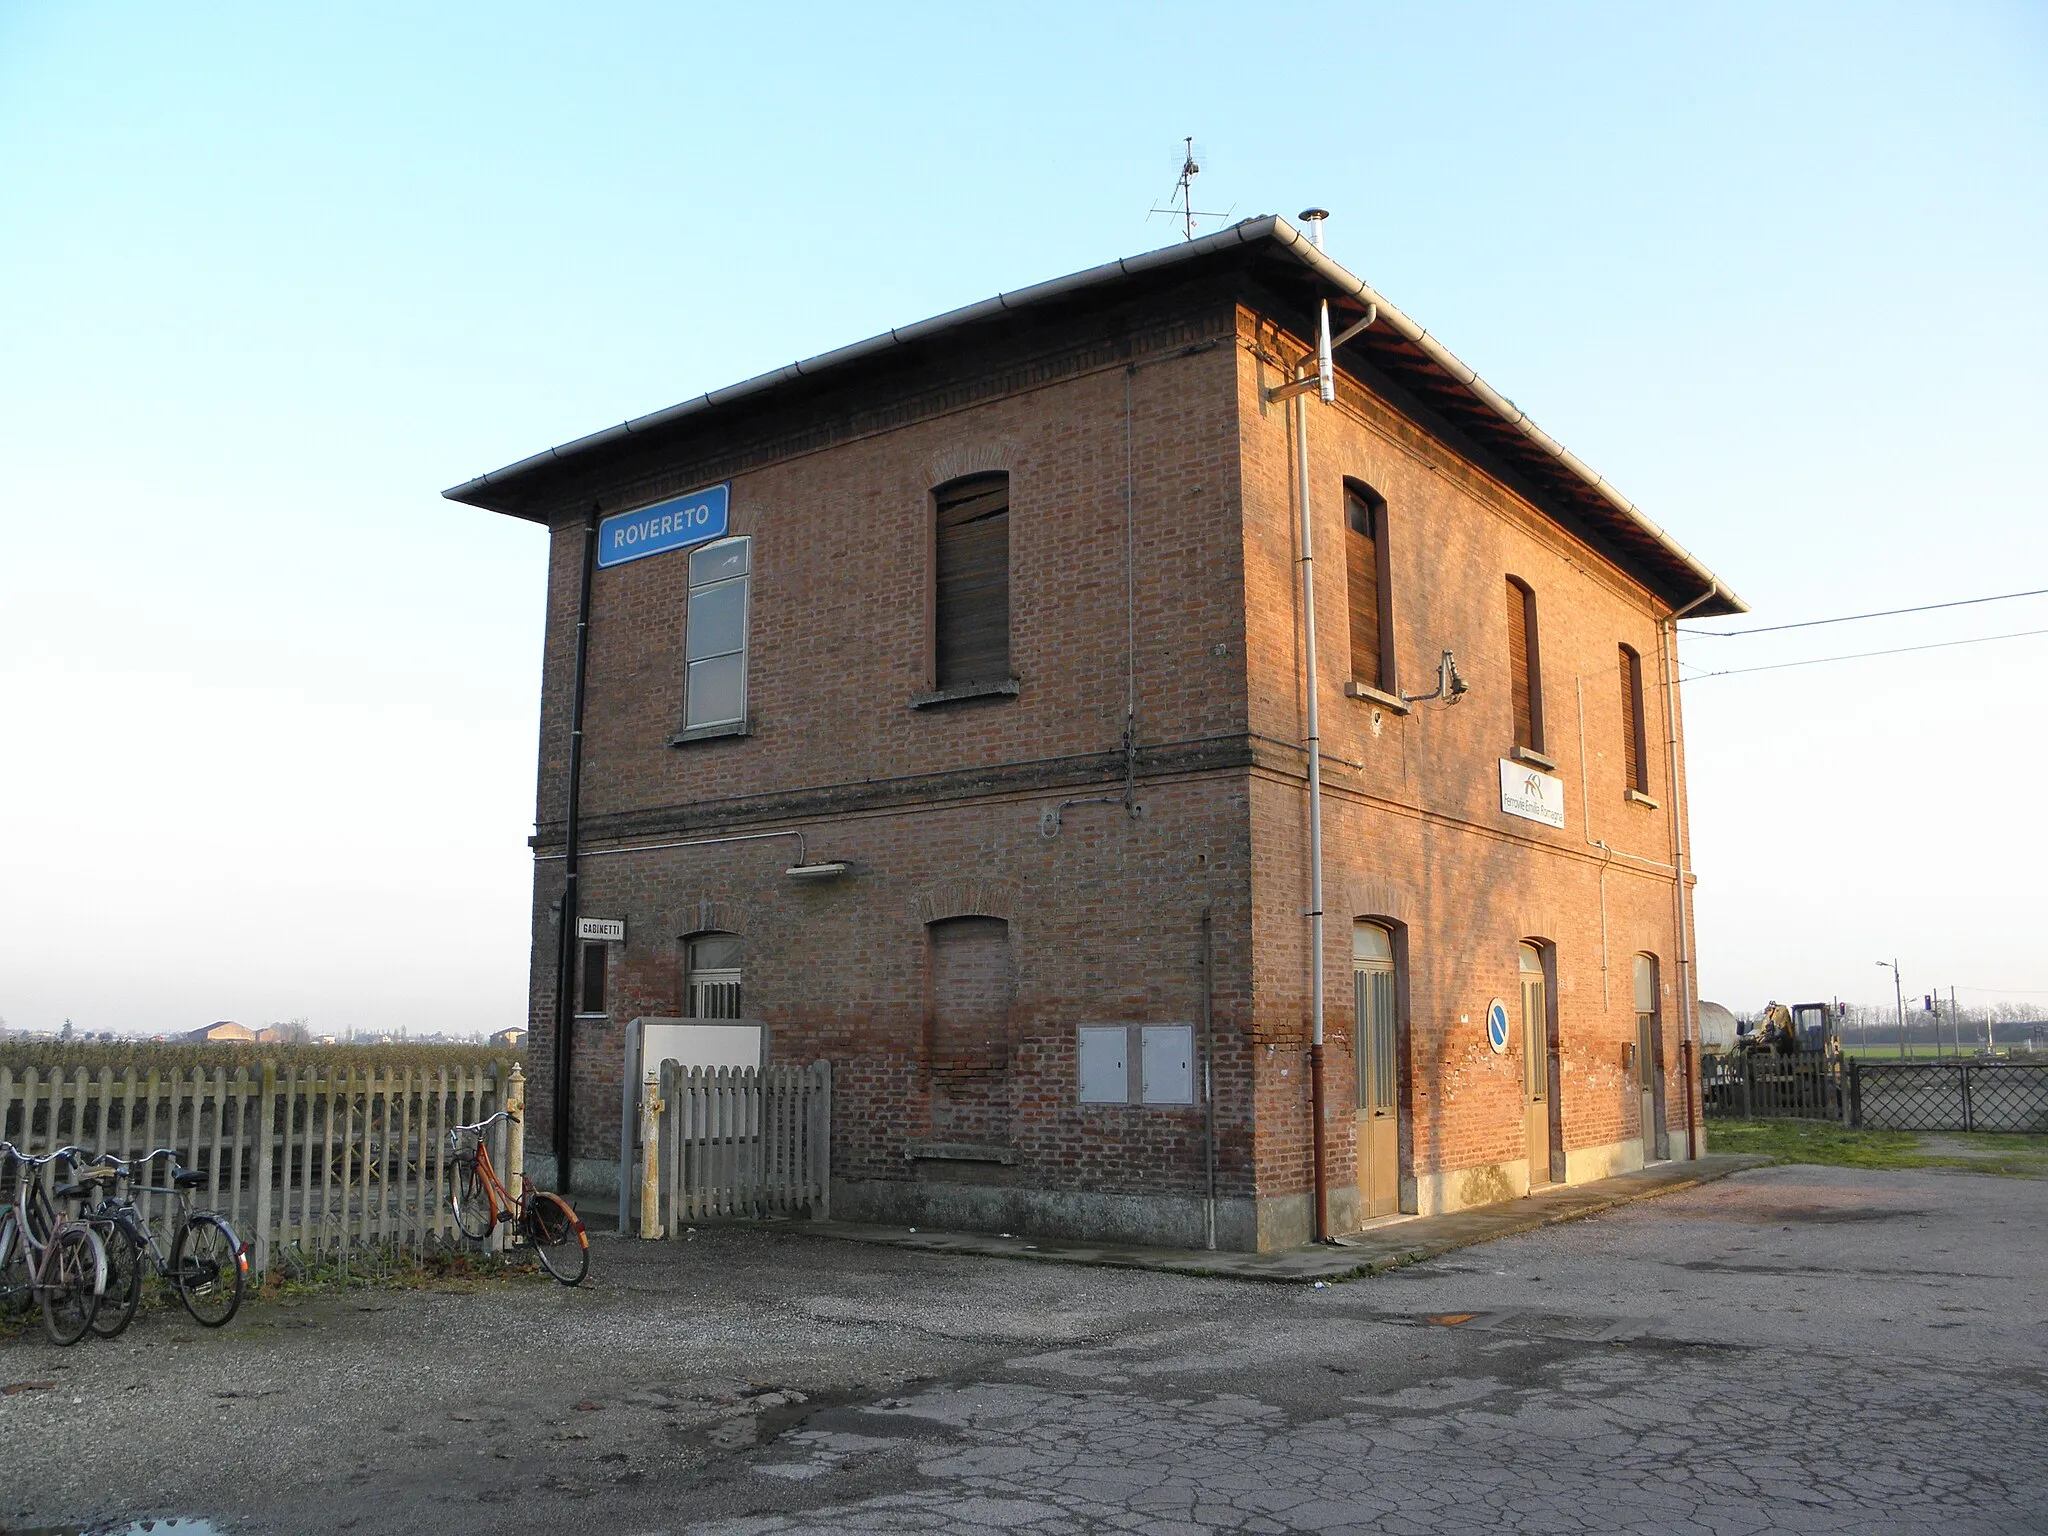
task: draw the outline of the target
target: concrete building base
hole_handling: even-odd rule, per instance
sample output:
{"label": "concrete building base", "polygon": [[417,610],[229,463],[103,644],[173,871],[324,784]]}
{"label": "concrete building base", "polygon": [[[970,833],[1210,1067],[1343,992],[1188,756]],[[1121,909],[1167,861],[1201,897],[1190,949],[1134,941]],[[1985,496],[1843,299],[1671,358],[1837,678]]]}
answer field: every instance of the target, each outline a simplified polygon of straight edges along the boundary
{"label": "concrete building base", "polygon": [[[872,1225],[940,1228],[954,1231],[1025,1234],[1036,1237],[1179,1248],[1202,1248],[1206,1239],[1206,1202],[1201,1196],[1123,1195],[982,1184],[907,1180],[833,1180],[832,1213],[834,1220]],[[1281,1203],[1237,1198],[1216,1201],[1216,1240],[1220,1250],[1259,1251],[1268,1226],[1264,1207]]]}

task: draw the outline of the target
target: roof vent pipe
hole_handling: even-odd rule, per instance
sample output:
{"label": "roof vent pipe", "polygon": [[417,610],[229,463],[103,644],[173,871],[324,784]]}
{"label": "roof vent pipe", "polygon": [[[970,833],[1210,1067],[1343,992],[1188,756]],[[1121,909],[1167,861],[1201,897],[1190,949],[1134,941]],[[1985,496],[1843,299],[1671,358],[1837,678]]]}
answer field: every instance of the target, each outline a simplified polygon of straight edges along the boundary
{"label": "roof vent pipe", "polygon": [[[1318,388],[1321,401],[1327,404],[1335,402],[1333,350],[1328,301],[1324,299],[1319,307],[1317,367]],[[1323,226],[1328,216],[1327,209],[1309,208],[1299,215],[1307,227],[1310,239],[1319,252],[1324,249]]]}

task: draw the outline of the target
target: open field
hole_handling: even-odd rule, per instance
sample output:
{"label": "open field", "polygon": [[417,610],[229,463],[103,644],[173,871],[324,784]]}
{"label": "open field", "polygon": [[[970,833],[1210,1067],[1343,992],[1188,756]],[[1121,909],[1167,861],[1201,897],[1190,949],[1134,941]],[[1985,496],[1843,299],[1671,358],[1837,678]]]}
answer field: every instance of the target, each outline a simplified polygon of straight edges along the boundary
{"label": "open field", "polygon": [[223,1530],[277,1532],[713,1531],[743,1536],[836,1531],[1445,1532],[2039,1532],[2048,1470],[2015,1430],[2048,1418],[2048,1306],[2037,1280],[2048,1184],[1956,1172],[1777,1166],[1347,1284],[1316,1289],[946,1256],[832,1242],[788,1226],[708,1229],[679,1244],[599,1239],[589,1285],[571,1292],[541,1282],[320,1294],[257,1304],[219,1336],[158,1315],[115,1344],[58,1351],[29,1336],[1,1347],[0,1429],[10,1462],[0,1524],[35,1527],[176,1514],[210,1516]]}

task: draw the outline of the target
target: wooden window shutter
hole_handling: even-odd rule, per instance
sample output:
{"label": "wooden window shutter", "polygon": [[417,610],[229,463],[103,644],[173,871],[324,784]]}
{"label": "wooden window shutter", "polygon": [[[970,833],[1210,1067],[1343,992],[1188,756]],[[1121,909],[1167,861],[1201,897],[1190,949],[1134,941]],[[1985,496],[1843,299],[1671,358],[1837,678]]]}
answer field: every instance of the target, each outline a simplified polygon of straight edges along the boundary
{"label": "wooden window shutter", "polygon": [[1378,536],[1380,521],[1375,506],[1356,489],[1346,487],[1346,530],[1345,534],[1352,679],[1376,688],[1382,687],[1382,656],[1381,555]]}
{"label": "wooden window shutter", "polygon": [[1009,617],[1008,475],[999,473],[975,476],[949,483],[936,492],[936,588],[934,614],[935,684],[941,689],[965,684],[1006,681],[1010,676]]}
{"label": "wooden window shutter", "polygon": [[1640,655],[1624,644],[1619,648],[1620,664],[1620,689],[1623,723],[1624,762],[1627,787],[1642,793],[1648,793],[1647,757],[1643,713],[1643,700]]}
{"label": "wooden window shutter", "polygon": [[1534,596],[1528,587],[1511,576],[1506,582],[1514,745],[1541,752],[1543,746],[1539,661]]}

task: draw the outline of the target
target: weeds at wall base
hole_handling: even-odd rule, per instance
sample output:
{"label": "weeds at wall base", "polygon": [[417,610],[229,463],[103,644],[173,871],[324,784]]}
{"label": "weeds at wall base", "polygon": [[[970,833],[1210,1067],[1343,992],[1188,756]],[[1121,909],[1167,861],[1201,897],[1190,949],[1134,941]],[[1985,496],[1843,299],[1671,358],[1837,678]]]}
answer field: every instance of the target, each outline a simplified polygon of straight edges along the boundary
{"label": "weeds at wall base", "polygon": [[423,1249],[391,1246],[308,1256],[295,1248],[278,1249],[260,1284],[252,1288],[253,1300],[299,1299],[355,1290],[410,1290],[471,1291],[494,1285],[547,1277],[530,1250],[521,1248],[495,1254],[477,1249],[428,1246]]}

